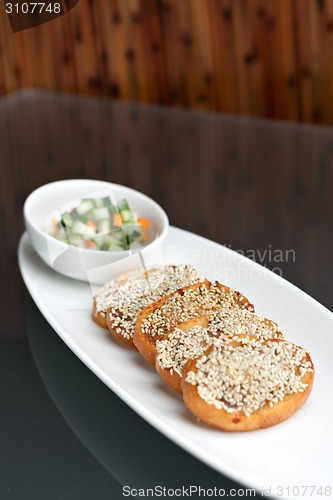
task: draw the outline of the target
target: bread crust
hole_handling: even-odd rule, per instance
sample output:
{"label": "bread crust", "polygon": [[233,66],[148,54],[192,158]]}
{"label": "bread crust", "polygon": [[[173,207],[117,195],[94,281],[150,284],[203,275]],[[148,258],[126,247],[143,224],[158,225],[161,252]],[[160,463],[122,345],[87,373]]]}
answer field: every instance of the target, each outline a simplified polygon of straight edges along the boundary
{"label": "bread crust", "polygon": [[[166,383],[166,384],[179,393],[182,393],[181,381],[182,379],[178,373],[173,370],[169,368],[163,368],[158,361],[158,357],[156,353],[155,359],[155,363],[156,371]],[[202,316],[188,321],[176,327],[184,331],[186,331],[195,326],[207,327],[209,323],[209,318],[206,316]],[[163,339],[168,339],[171,332],[165,335]]]}
{"label": "bread crust", "polygon": [[[138,316],[135,327],[135,330],[133,338],[133,342],[138,350],[147,362],[153,365],[155,364],[156,348],[156,342],[159,337],[154,337],[142,331],[142,324],[144,320],[150,316],[153,312],[162,307],[169,298],[177,294],[181,297],[182,293],[187,290],[199,288],[203,286],[210,287],[212,283],[205,279],[203,282],[183,287],[169,295],[166,296],[144,308]],[[238,301],[242,303],[246,308],[254,310],[254,306],[250,303],[248,299],[239,292],[235,291],[235,295]],[[219,283],[218,287],[227,293],[233,290],[225,285]],[[168,333],[166,330],[164,334]]]}
{"label": "bread crust", "polygon": [[[185,381],[187,373],[191,371],[197,372],[196,363],[198,358],[187,362],[183,370],[183,377],[181,381],[181,385],[184,401],[189,410],[199,419],[217,428],[227,431],[235,432],[244,431],[250,431],[269,427],[277,424],[292,416],[296,411],[302,407],[307,400],[311,392],[314,379],[314,372],[307,372],[302,379],[303,382],[308,384],[307,388],[302,392],[286,395],[283,400],[278,402],[271,408],[267,403],[264,407],[247,417],[243,412],[229,413],[223,409],[217,409],[214,405],[206,403],[198,394],[197,387]],[[314,367],[310,355],[306,354],[307,360],[311,363],[311,367],[314,371]],[[280,342],[286,342],[285,340],[279,339],[272,339],[269,341]]]}
{"label": "bread crust", "polygon": [[[95,297],[93,300],[92,313],[92,318],[95,323],[101,327],[105,329],[108,329],[107,320],[106,315],[107,317],[107,311],[101,311],[97,312],[96,301]],[[112,281],[120,285],[126,282],[132,274],[136,272],[137,271],[133,270],[121,274],[115,277]]]}
{"label": "bread crust", "polygon": [[96,303],[95,299],[93,299],[92,316],[93,321],[98,325],[103,328],[106,329],[108,329],[106,314],[103,315],[102,312],[97,312]]}
{"label": "bread crust", "polygon": [[114,338],[115,336],[117,340],[126,345],[130,347],[135,348],[132,338],[125,338],[126,330],[119,326],[117,326],[118,333],[115,328],[114,328],[110,319],[109,310],[108,310],[106,315],[107,327],[110,333]]}

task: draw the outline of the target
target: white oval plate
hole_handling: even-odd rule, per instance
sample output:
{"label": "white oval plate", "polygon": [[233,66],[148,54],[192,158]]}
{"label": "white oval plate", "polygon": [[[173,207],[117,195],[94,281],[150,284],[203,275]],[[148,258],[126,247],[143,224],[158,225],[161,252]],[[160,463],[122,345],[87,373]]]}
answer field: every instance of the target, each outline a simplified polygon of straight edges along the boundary
{"label": "white oval plate", "polygon": [[111,339],[106,332],[91,321],[92,290],[89,284],[72,280],[58,274],[45,265],[33,250],[25,233],[22,238],[19,247],[19,264],[24,281],[33,299],[46,319],[71,350],[114,392],[144,419],[177,444],[210,466],[248,487],[255,487],[260,495],[263,490],[279,498],[320,498],[332,496],[333,480],[331,472],[333,460],[333,429],[332,425],[333,405],[333,314],[320,304],[293,285],[254,262],[227,248],[198,236],[176,228],[170,228],[163,247],[163,255],[166,263],[189,263],[202,270],[209,280],[216,279],[244,293],[255,305],[258,312],[277,321],[285,329],[290,340],[306,347],[310,350],[316,369],[314,388],[306,405],[290,419],[272,428],[246,433],[226,433],[210,428],[194,419],[183,404],[181,397],[169,391],[151,367],[146,364],[136,351],[122,346]]}

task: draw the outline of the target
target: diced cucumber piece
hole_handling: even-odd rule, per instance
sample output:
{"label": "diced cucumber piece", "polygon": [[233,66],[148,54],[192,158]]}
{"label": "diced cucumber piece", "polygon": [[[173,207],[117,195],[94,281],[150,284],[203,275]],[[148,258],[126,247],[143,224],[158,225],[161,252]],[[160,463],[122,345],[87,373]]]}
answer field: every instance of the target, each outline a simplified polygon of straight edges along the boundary
{"label": "diced cucumber piece", "polygon": [[95,208],[96,199],[94,198],[82,198],[80,202],[80,204],[83,203],[91,203]]}
{"label": "diced cucumber piece", "polygon": [[124,250],[123,247],[118,244],[114,243],[111,243],[108,248],[108,251],[122,251]]}
{"label": "diced cucumber piece", "polygon": [[126,230],[127,232],[130,231],[134,224],[133,225],[133,221],[124,221],[123,224],[124,229],[126,226]]}
{"label": "diced cucumber piece", "polygon": [[60,240],[61,241],[66,242],[67,240],[67,234],[64,228],[62,227],[61,227],[56,235],[56,239]]}
{"label": "diced cucumber piece", "polygon": [[92,239],[95,235],[95,230],[91,227],[86,225],[83,233],[83,237],[85,240]]}
{"label": "diced cucumber piece", "polygon": [[133,226],[136,225],[137,225],[137,218],[134,212],[130,210],[129,211],[125,210],[120,212],[122,218],[124,222],[130,222]]}
{"label": "diced cucumber piece", "polygon": [[88,213],[81,216],[80,217],[80,221],[84,223],[85,224],[91,219],[90,212],[88,212]]}
{"label": "diced cucumber piece", "polygon": [[94,208],[94,204],[90,201],[82,201],[78,207],[77,206],[76,210],[79,215],[81,215],[85,214],[89,212]]}
{"label": "diced cucumber piece", "polygon": [[87,226],[82,222],[78,220],[76,220],[73,225],[71,229],[71,232],[78,235],[83,235]]}
{"label": "diced cucumber piece", "polygon": [[111,200],[112,199],[108,196],[106,196],[102,198],[102,202],[104,206],[109,207],[113,207]]}
{"label": "diced cucumber piece", "polygon": [[73,221],[76,220],[80,218],[80,216],[77,211],[78,210],[74,209],[70,212],[71,218],[72,216]]}
{"label": "diced cucumber piece", "polygon": [[125,235],[125,241],[123,246],[125,249],[129,249],[130,247],[131,241],[130,237],[126,234]]}
{"label": "diced cucumber piece", "polygon": [[83,237],[77,234],[72,234],[70,235],[69,236],[69,242],[71,245],[78,246],[82,244],[83,242]]}
{"label": "diced cucumber piece", "polygon": [[97,208],[93,209],[92,214],[95,220],[98,221],[108,219],[110,215],[107,207],[100,207],[102,208]]}
{"label": "diced cucumber piece", "polygon": [[64,227],[71,228],[73,224],[73,220],[71,216],[68,212],[65,212],[62,216],[61,223],[66,226]]}
{"label": "diced cucumber piece", "polygon": [[121,240],[114,237],[113,234],[111,234],[106,241],[108,244],[108,250],[111,251],[117,251],[124,250],[123,241],[123,239]]}
{"label": "diced cucumber piece", "polygon": [[111,229],[111,223],[109,219],[105,220],[102,220],[97,223],[97,230],[99,234],[102,234],[109,233]]}
{"label": "diced cucumber piece", "polygon": [[122,200],[117,203],[119,212],[122,212],[124,210],[130,211],[130,208],[126,199],[124,199]]}
{"label": "diced cucumber piece", "polygon": [[132,218],[133,222],[134,220],[135,226],[137,223],[138,218],[136,213],[132,211],[131,210]]}
{"label": "diced cucumber piece", "polygon": [[94,236],[93,240],[96,244],[99,249],[105,242],[107,242],[108,235],[104,234],[99,234]]}
{"label": "diced cucumber piece", "polygon": [[122,220],[125,223],[134,223],[132,215],[132,212],[129,210],[121,210],[120,213]]}
{"label": "diced cucumber piece", "polygon": [[97,198],[93,201],[95,201],[95,207],[97,208],[101,208],[105,206],[104,202],[102,198]]}
{"label": "diced cucumber piece", "polygon": [[124,237],[124,233],[123,229],[119,229],[117,230],[113,230],[110,234],[111,237],[117,241],[119,241],[123,239]]}
{"label": "diced cucumber piece", "polygon": [[130,241],[131,242],[137,239],[141,236],[141,233],[137,231],[137,230],[133,228],[133,225],[129,225],[131,226],[126,226],[126,234]]}

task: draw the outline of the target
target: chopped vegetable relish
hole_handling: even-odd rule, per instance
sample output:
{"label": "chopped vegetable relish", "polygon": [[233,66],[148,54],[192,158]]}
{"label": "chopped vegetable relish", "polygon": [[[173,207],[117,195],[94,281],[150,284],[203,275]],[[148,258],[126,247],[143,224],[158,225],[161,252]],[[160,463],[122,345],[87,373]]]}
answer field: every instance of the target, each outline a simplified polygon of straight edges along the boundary
{"label": "chopped vegetable relish", "polygon": [[91,249],[109,251],[120,251],[139,248],[150,242],[150,229],[149,220],[145,218],[138,218],[136,213],[130,208],[126,199],[121,200],[117,205],[113,204],[109,196],[101,198],[84,198],[80,202],[73,210],[62,212],[60,220],[52,220],[51,228],[47,232],[57,239],[72,245]]}

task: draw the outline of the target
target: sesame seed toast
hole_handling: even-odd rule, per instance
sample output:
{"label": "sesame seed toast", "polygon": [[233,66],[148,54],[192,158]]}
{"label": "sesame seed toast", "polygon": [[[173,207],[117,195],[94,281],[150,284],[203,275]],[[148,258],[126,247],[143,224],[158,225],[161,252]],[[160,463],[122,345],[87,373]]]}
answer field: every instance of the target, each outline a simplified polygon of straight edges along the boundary
{"label": "sesame seed toast", "polygon": [[310,355],[306,350],[289,342],[276,323],[255,313],[253,305],[241,294],[217,282],[208,282],[199,271],[188,265],[168,265],[153,268],[144,273],[138,270],[121,275],[105,285],[94,297],[92,317],[97,324],[108,328],[113,336],[131,347],[136,346],[145,359],[156,366],[157,372],[170,387],[182,394],[186,406],[196,417],[213,426],[226,431],[249,431],[274,425],[292,416],[308,399],[313,385],[314,369]]}
{"label": "sesame seed toast", "polygon": [[281,422],[293,415],[307,401],[312,388],[314,377],[314,367],[308,352],[284,339],[269,339],[262,341],[246,335],[234,336],[230,343],[216,341],[203,356],[188,361],[185,366],[181,383],[184,401],[189,410],[198,418],[213,426],[226,431],[249,431],[272,426]]}
{"label": "sesame seed toast", "polygon": [[120,274],[120,275],[106,283],[95,295],[93,300],[92,317],[93,321],[103,328],[108,329],[106,317],[108,307],[108,302],[113,293],[117,287],[127,282],[127,281],[136,279],[140,276],[144,275],[142,269],[137,269],[129,272]]}
{"label": "sesame seed toast", "polygon": [[233,308],[217,310],[213,316],[209,316],[197,317],[174,328],[161,339],[157,338],[156,345],[155,365],[158,373],[170,387],[174,388],[177,392],[181,392],[181,388],[182,370],[187,361],[204,354],[206,350],[217,338],[228,341],[236,335],[246,335],[261,340],[265,340],[273,338],[284,338],[284,334],[280,329],[277,323],[261,316],[253,311],[247,309]]}
{"label": "sesame seed toast", "polygon": [[246,297],[224,285],[217,282],[210,282],[206,280],[203,282],[181,288],[168,296],[163,297],[155,303],[150,304],[141,311],[137,318],[133,340],[134,344],[145,359],[151,364],[155,365],[156,345],[157,339],[161,339],[176,326],[196,317],[208,315],[211,318],[220,308],[231,308],[246,309],[250,311],[254,311],[254,306],[250,303]]}
{"label": "sesame seed toast", "polygon": [[[208,328],[209,320],[207,316],[194,318],[178,326],[173,330],[165,335],[163,339],[157,340],[156,345],[155,365],[157,372],[168,385],[177,392],[182,393],[181,385],[182,371],[182,366],[187,360],[198,356],[206,351],[212,341],[211,335]],[[183,352],[190,342],[190,338],[192,341],[190,348]],[[168,360],[164,353],[168,350]]]}
{"label": "sesame seed toast", "polygon": [[202,282],[204,278],[201,273],[190,265],[182,264],[178,265],[167,265],[157,268],[152,272],[148,271],[146,275],[131,281],[127,281],[116,288],[111,295],[109,301],[109,307],[106,315],[107,325],[111,333],[122,342],[133,347],[134,347],[133,340],[134,330],[138,315],[143,308],[182,287],[191,284]]}

